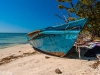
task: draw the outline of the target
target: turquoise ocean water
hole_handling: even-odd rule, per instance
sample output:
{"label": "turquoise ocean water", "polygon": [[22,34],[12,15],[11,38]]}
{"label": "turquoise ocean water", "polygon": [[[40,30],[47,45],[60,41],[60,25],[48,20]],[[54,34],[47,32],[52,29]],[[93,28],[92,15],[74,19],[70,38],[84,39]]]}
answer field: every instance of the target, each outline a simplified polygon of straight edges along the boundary
{"label": "turquoise ocean water", "polygon": [[26,33],[0,33],[0,49],[12,46],[20,44],[24,44],[28,43],[26,35],[28,34]]}

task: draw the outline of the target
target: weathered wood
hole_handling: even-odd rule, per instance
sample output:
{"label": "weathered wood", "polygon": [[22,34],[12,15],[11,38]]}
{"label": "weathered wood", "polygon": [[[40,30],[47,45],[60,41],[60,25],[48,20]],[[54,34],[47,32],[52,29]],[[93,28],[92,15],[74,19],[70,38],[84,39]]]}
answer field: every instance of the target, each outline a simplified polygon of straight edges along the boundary
{"label": "weathered wood", "polygon": [[38,33],[42,31],[39,30],[29,33],[28,34],[29,37],[33,36],[33,35]]}

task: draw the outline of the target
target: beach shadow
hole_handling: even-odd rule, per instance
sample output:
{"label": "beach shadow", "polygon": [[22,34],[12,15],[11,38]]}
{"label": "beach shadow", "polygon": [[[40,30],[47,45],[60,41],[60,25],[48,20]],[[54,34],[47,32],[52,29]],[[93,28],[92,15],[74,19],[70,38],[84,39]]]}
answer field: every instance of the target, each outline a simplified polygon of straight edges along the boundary
{"label": "beach shadow", "polygon": [[[75,49],[75,47],[74,47],[63,57],[66,58],[75,59],[79,59],[79,57],[78,53]],[[88,51],[85,47],[81,47],[80,49],[81,53],[80,51],[81,59],[82,60],[86,60],[90,61],[99,60],[95,57],[87,57],[83,55]]]}
{"label": "beach shadow", "polygon": [[[74,45],[71,50],[63,57],[58,56],[54,55],[51,54],[43,51],[37,48],[35,48],[33,49],[39,52],[47,55],[54,56],[61,58],[65,58],[74,59],[79,59],[79,56],[77,50],[76,52]],[[83,47],[81,47],[81,60],[89,60],[87,61],[99,60],[95,57],[85,57],[84,55],[86,51],[87,53],[87,50]]]}

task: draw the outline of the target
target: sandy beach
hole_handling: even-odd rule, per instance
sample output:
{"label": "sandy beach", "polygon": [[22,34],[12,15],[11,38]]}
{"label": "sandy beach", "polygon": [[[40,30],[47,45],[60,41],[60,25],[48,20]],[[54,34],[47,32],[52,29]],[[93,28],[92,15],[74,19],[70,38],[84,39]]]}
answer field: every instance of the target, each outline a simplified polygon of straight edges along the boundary
{"label": "sandy beach", "polygon": [[[30,44],[25,44],[23,45],[19,45],[3,49],[0,49],[0,60],[4,59],[5,58],[10,57],[19,56],[18,58],[14,58],[10,59],[11,60],[7,63],[1,64],[0,67],[0,75],[59,75],[57,74],[64,75],[100,75],[100,66],[99,66],[95,69],[90,65],[92,65],[98,60],[95,58],[87,58],[82,56],[82,59],[78,59],[76,54],[76,59],[75,56],[71,58],[64,57],[64,58],[57,57],[44,54],[37,52],[32,48]],[[56,73],[56,69],[60,70],[62,72],[60,73]],[[27,54],[28,53],[34,53],[32,54]],[[25,54],[26,53],[26,56]]]}

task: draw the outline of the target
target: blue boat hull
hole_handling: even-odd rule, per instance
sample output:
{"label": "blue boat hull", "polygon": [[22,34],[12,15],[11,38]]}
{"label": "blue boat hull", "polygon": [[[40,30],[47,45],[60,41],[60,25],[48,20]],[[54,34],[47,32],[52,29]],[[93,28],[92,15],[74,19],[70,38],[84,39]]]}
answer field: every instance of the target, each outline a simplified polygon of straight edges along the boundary
{"label": "blue boat hull", "polygon": [[78,27],[83,28],[87,20],[87,18],[82,18],[82,19],[69,22],[64,24],[60,24],[55,26],[48,27],[43,29],[41,29],[41,31],[54,30],[63,30],[70,29],[74,27]]}
{"label": "blue boat hull", "polygon": [[[85,23],[86,23],[87,20],[85,18],[84,20],[82,19],[81,21],[77,21],[74,23],[72,22],[68,23],[71,24],[73,23],[73,27],[72,25],[66,28],[66,30],[62,30],[65,29],[65,24],[60,26],[54,26],[54,27],[50,29],[51,28],[47,29],[49,28],[45,29],[36,31],[28,34],[28,38],[30,43],[33,47],[34,48],[35,48],[43,52],[54,55],[58,56],[62,56],[66,55],[73,46],[75,42],[76,41],[78,36],[80,32],[83,28]],[[72,28],[77,26],[79,26],[79,28],[71,29],[69,31],[69,28]]]}

